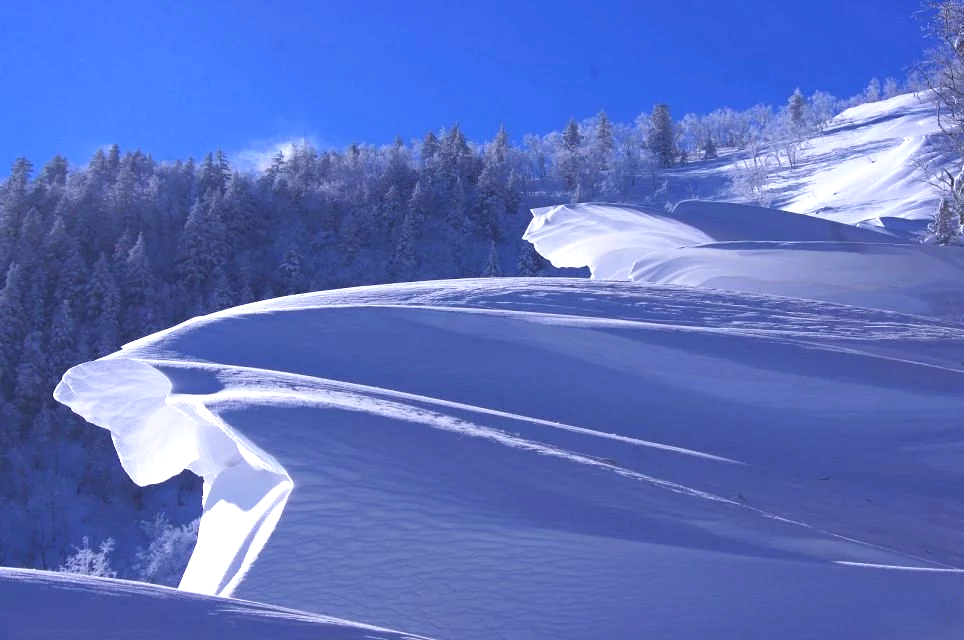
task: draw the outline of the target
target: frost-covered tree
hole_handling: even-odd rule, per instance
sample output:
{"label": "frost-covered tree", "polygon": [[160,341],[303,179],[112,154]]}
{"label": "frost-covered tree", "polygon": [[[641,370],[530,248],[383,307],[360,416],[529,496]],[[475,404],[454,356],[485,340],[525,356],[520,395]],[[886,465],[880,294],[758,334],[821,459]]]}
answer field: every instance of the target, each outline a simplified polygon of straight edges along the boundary
{"label": "frost-covered tree", "polygon": [[806,103],[802,93],[797,87],[788,99],[787,112],[790,124],[794,128],[801,128],[804,124],[804,119]]}
{"label": "frost-covered tree", "polygon": [[929,225],[926,240],[935,244],[942,245],[952,244],[960,239],[962,232],[962,223],[960,215],[955,209],[952,201],[946,198],[942,198],[939,203],[935,217]]}
{"label": "frost-covered tree", "polygon": [[115,543],[112,538],[105,539],[95,550],[89,546],[89,540],[86,536],[82,538],[81,545],[75,548],[75,553],[67,557],[66,561],[58,570],[62,572],[99,577],[115,578],[117,574],[111,567],[109,556],[114,549]]}
{"label": "frost-covered tree", "polygon": [[136,241],[123,257],[122,281],[123,287],[121,294],[123,309],[121,324],[121,331],[125,340],[148,334],[159,328],[155,323],[154,298],[156,292],[153,271],[147,252],[144,236],[141,232]]}
{"label": "frost-covered tree", "polygon": [[303,262],[300,251],[293,243],[288,248],[283,256],[278,268],[280,289],[286,294],[292,294],[302,292],[304,285]]}
{"label": "frost-covered tree", "polygon": [[884,99],[889,99],[896,96],[900,93],[897,81],[892,77],[887,77],[883,84],[883,95]]}
{"label": "frost-covered tree", "polygon": [[805,119],[807,128],[816,131],[822,130],[826,125],[837,113],[839,109],[838,105],[840,101],[828,92],[817,90],[809,97],[805,114]]}
{"label": "frost-covered tree", "polygon": [[78,332],[69,300],[63,299],[60,304],[47,333],[45,353],[48,367],[46,384],[40,386],[44,392],[56,385],[69,367],[77,363],[78,359]]}
{"label": "frost-covered tree", "polygon": [[410,210],[404,217],[391,265],[391,272],[395,281],[408,281],[414,277],[417,267],[417,247],[418,235],[416,219],[417,215]]}
{"label": "frost-covered tree", "polygon": [[[930,11],[931,19],[927,26],[928,34],[936,44],[927,54],[921,72],[927,80],[936,107],[938,124],[943,134],[943,140],[960,163],[964,157],[964,0],[933,0],[924,4]],[[964,168],[957,172],[943,167],[931,175],[929,167],[924,167],[929,179],[941,195],[940,201],[929,237],[939,244],[950,244],[952,240],[948,235],[952,232],[959,235],[958,223],[964,210]]]}
{"label": "frost-covered tree", "polygon": [[494,241],[489,244],[490,246],[485,267],[482,273],[483,277],[500,277],[503,275],[500,263],[498,249]]}
{"label": "frost-covered tree", "polygon": [[120,296],[116,282],[105,255],[101,254],[95,265],[86,289],[86,317],[90,342],[97,357],[109,354],[120,345],[119,328],[120,304]]}
{"label": "frost-covered tree", "polygon": [[545,259],[537,252],[532,244],[524,240],[520,242],[519,256],[517,267],[518,275],[526,277],[538,276],[542,273],[546,263]]}
{"label": "frost-covered tree", "polygon": [[864,92],[864,97],[866,102],[876,102],[880,99],[881,85],[879,80],[875,77],[870,80]]}
{"label": "frost-covered tree", "polygon": [[659,168],[673,167],[676,158],[675,139],[673,123],[668,105],[660,104],[653,107],[647,141],[649,149],[655,154]]}
{"label": "frost-covered tree", "polygon": [[705,142],[703,148],[703,160],[712,160],[717,158],[718,154],[715,142],[714,142],[712,137],[708,137]]}
{"label": "frost-covered tree", "polygon": [[581,153],[583,138],[578,125],[573,117],[569,121],[562,134],[554,162],[559,175],[565,182],[567,189],[574,189],[579,182],[581,166]]}
{"label": "frost-covered tree", "polygon": [[185,568],[196,545],[199,529],[200,518],[180,526],[173,525],[165,514],[158,513],[152,522],[140,522],[149,539],[149,545],[146,549],[142,548],[137,551],[134,570],[139,580],[155,584],[177,587],[182,577]]}
{"label": "frost-covered tree", "polygon": [[25,283],[22,268],[16,264],[12,264],[6,274],[5,286],[0,293],[0,381],[5,385],[12,385],[16,379],[16,372],[22,346],[22,341],[30,329],[29,320],[24,308]]}
{"label": "frost-covered tree", "polygon": [[763,207],[769,207],[773,197],[770,176],[769,155],[750,153],[748,157],[736,163],[731,177],[734,190],[746,200]]}
{"label": "frost-covered tree", "polygon": [[38,330],[33,330],[26,336],[16,374],[14,396],[18,404],[27,412],[33,412],[40,408],[41,400],[46,398],[47,385],[49,381],[47,360],[43,350],[42,333]]}

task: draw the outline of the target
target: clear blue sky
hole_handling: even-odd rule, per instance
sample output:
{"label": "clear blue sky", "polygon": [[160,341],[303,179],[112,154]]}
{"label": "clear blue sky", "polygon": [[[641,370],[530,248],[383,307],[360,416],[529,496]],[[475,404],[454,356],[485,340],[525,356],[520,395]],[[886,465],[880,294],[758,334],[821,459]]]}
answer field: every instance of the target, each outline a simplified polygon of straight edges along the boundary
{"label": "clear blue sky", "polygon": [[140,147],[162,160],[201,154],[219,145],[231,153],[304,134],[324,145],[342,146],[354,140],[387,144],[397,133],[407,140],[459,120],[470,139],[488,139],[503,121],[512,137],[561,128],[569,116],[587,117],[604,107],[615,120],[627,121],[656,102],[669,102],[675,116],[726,106],[745,108],[757,102],[781,103],[798,84],[807,94],[818,87],[846,97],[859,91],[871,76],[902,76],[923,45],[915,13],[919,0],[601,0],[562,2],[511,0],[288,1],[40,2],[6,2],[0,16],[0,174],[17,155],[27,155],[39,166],[57,151],[82,164],[96,148],[114,142],[127,149]]}

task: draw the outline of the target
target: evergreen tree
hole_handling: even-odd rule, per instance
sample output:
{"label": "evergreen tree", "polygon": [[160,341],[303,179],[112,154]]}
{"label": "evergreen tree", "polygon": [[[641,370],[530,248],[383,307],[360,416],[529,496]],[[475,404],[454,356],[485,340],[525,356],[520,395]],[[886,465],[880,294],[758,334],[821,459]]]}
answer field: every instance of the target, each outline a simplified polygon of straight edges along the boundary
{"label": "evergreen tree", "polygon": [[103,252],[95,264],[86,290],[87,306],[86,314],[89,340],[96,357],[107,355],[119,347],[119,326],[120,304],[118,288],[109,264]]}
{"label": "evergreen tree", "polygon": [[649,149],[655,155],[660,168],[672,167],[675,163],[676,153],[672,118],[668,106],[664,104],[658,104],[654,108],[651,118],[647,141]]}
{"label": "evergreen tree", "polygon": [[0,293],[0,381],[5,385],[13,385],[19,361],[23,340],[28,330],[28,322],[24,308],[24,297],[26,290],[21,267],[15,263],[9,267],[6,276],[4,289]]}
{"label": "evergreen tree", "polygon": [[40,408],[41,398],[46,398],[50,391],[48,386],[49,380],[48,366],[43,350],[41,331],[33,330],[25,338],[21,356],[16,373],[14,393],[15,400],[25,413],[30,416]]}
{"label": "evergreen tree", "polygon": [[416,217],[417,215],[410,210],[406,215],[402,224],[391,265],[390,271],[394,281],[400,282],[412,280],[418,267],[416,246],[418,235]]}
{"label": "evergreen tree", "polygon": [[928,235],[932,242],[939,245],[944,245],[953,244],[961,238],[962,232],[962,222],[953,205],[951,200],[947,198],[942,198],[939,203],[937,211],[933,220],[928,227]]}
{"label": "evergreen tree", "polygon": [[560,150],[555,161],[561,176],[565,181],[566,188],[571,190],[576,188],[579,181],[582,136],[574,117],[570,119],[562,135]]}
{"label": "evergreen tree", "polygon": [[153,272],[148,256],[143,232],[124,257],[123,279],[124,284],[122,300],[123,310],[121,329],[125,341],[147,335],[160,328],[155,323],[154,301],[155,289]]}
{"label": "evergreen tree", "polygon": [[485,277],[502,277],[502,271],[498,251],[495,241],[491,241],[485,267],[482,274]]}
{"label": "evergreen tree", "polygon": [[302,259],[300,253],[295,245],[290,245],[284,255],[278,268],[280,280],[281,290],[287,295],[299,293],[303,290],[304,284],[304,277],[302,267]]}
{"label": "evergreen tree", "polygon": [[788,100],[787,113],[790,121],[791,127],[798,129],[803,126],[804,122],[805,100],[799,88],[796,88]]}
{"label": "evergreen tree", "polygon": [[533,277],[541,274],[545,266],[545,259],[536,251],[534,246],[528,241],[522,240],[520,245],[517,269],[518,275],[526,277]]}
{"label": "evergreen tree", "polygon": [[600,111],[596,119],[596,127],[593,142],[593,154],[595,163],[600,171],[605,171],[609,169],[609,163],[614,147],[613,127],[605,111]]}
{"label": "evergreen tree", "polygon": [[62,300],[54,316],[48,332],[45,353],[47,357],[48,370],[47,379],[48,389],[54,388],[68,368],[77,363],[77,344],[78,338],[76,326],[70,304],[67,300]]}
{"label": "evergreen tree", "polygon": [[437,158],[440,150],[440,144],[438,139],[434,133],[429,131],[423,139],[420,150],[420,155],[423,169]]}
{"label": "evergreen tree", "polygon": [[53,297],[57,300],[65,300],[78,305],[83,302],[86,283],[89,277],[87,266],[76,247],[70,247],[60,270]]}
{"label": "evergreen tree", "polygon": [[197,201],[189,214],[180,238],[178,248],[178,272],[186,310],[202,305],[209,295],[217,274],[225,268],[227,253],[227,230],[221,218],[223,201],[218,192],[209,192],[209,196],[202,201]]}
{"label": "evergreen tree", "polygon": [[504,124],[501,124],[494,140],[490,148],[495,163],[504,164],[508,160],[510,149],[510,142]]}
{"label": "evergreen tree", "polygon": [[718,154],[716,146],[712,136],[708,136],[704,145],[703,156],[703,160],[710,160],[718,158]]}

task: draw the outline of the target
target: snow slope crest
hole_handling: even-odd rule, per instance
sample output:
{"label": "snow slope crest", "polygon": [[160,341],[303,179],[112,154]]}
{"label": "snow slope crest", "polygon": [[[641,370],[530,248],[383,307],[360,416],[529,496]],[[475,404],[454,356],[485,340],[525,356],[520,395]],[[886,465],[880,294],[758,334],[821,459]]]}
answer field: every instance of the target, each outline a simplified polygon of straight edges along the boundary
{"label": "snow slope crest", "polygon": [[[307,294],[258,303],[195,320],[128,345],[116,355],[69,370],[56,397],[113,433],[135,476],[152,447],[178,446],[169,456],[207,473],[201,538],[182,586],[438,637],[490,638],[783,637],[956,637],[958,631],[932,612],[960,585],[964,531],[958,458],[964,447],[956,420],[964,352],[964,333],[957,325],[884,311],[798,299],[692,287],[592,280],[498,278],[379,286]],[[164,406],[197,423],[165,444],[163,420],[147,420]],[[154,478],[173,470],[165,463],[138,478]]]}

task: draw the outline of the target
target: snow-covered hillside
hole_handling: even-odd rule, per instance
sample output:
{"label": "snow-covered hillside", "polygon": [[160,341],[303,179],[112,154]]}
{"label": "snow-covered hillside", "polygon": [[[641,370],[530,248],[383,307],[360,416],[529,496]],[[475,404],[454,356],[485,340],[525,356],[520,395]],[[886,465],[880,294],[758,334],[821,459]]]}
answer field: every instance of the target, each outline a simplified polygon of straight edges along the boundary
{"label": "snow-covered hillside", "polygon": [[[814,135],[803,145],[797,166],[791,168],[784,159],[781,165],[769,162],[769,185],[774,207],[787,211],[810,214],[853,225],[886,226],[894,232],[909,235],[922,230],[935,211],[937,196],[918,167],[923,163],[935,170],[942,162],[940,135],[934,108],[926,93],[907,94],[850,108],[835,117],[823,131]],[[676,199],[693,198],[730,201],[740,198],[729,183],[746,152],[728,150],[717,160],[695,162],[667,173],[671,195]]]}
{"label": "snow-covered hillside", "polygon": [[187,638],[199,640],[265,640],[417,640],[415,636],[287,609],[243,601],[206,597],[162,587],[127,581],[28,570],[0,568],[0,608],[3,614],[0,624],[1,637],[11,640],[58,640],[71,638],[125,640],[144,640],[156,638]]}
{"label": "snow-covered hillside", "polygon": [[439,637],[458,638],[958,638],[962,627],[954,600],[964,586],[964,510],[959,457],[964,448],[957,412],[964,365],[964,329],[941,321],[805,300],[689,287],[564,279],[488,279],[368,287],[292,296],[198,318],[67,372],[56,398],[111,432],[125,468],[137,482],[156,482],[186,467],[206,476],[201,536],[181,588],[237,596]]}

